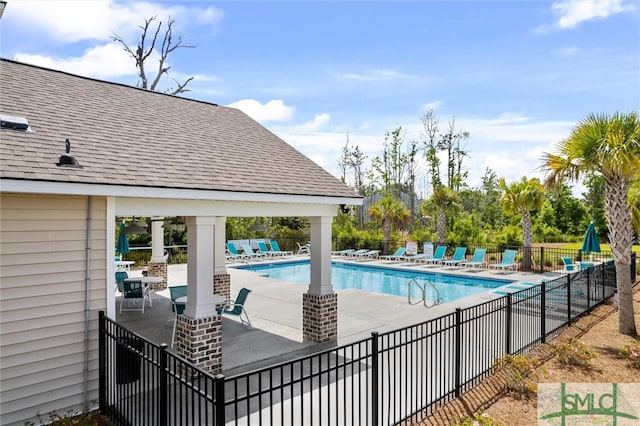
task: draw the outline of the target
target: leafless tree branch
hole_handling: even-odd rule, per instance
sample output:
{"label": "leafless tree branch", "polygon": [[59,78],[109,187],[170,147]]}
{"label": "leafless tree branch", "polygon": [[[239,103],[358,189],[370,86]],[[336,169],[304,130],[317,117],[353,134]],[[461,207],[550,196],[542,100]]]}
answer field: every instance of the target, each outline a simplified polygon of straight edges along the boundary
{"label": "leafless tree branch", "polygon": [[[159,21],[152,38],[150,45],[146,46],[150,25],[158,18],[155,16],[145,20],[144,25],[139,27],[142,31],[138,44],[135,50],[128,46],[122,37],[115,33],[110,37],[115,41],[121,44],[126,52],[135,59],[140,80],[138,86],[142,88],[155,91],[158,84],[163,76],[167,75],[171,67],[164,65],[168,58],[177,48],[193,48],[196,46],[184,44],[181,36],[178,36],[177,42],[174,43],[173,34],[173,25],[175,20],[169,17],[160,48],[160,57],[158,65],[158,71],[150,86],[148,83],[148,79],[145,68],[146,62],[154,50],[162,25],[162,21]],[[177,89],[166,91],[174,95],[188,91],[185,86],[194,78],[190,77],[184,83],[180,84],[174,79],[177,85]]]}

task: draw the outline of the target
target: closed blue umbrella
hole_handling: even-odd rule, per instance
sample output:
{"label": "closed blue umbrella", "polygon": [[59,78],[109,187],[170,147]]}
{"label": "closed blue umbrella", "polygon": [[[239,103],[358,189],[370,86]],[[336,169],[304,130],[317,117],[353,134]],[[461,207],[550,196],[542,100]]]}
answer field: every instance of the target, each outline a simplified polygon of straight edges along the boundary
{"label": "closed blue umbrella", "polygon": [[127,235],[123,232],[125,228],[125,224],[121,222],[120,228],[120,232],[117,244],[116,251],[117,252],[121,254],[125,254],[129,253],[130,249],[129,248],[129,244]]}
{"label": "closed blue umbrella", "polygon": [[600,253],[601,251],[598,235],[597,234],[593,222],[591,222],[588,228],[584,238],[583,243],[581,250],[585,253],[591,253],[595,252]]}

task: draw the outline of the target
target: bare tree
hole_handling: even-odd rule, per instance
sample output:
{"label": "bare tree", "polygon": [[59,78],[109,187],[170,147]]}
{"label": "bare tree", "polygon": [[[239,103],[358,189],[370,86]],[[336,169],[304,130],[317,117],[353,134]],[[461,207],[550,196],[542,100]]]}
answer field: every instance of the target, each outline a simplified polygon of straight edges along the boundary
{"label": "bare tree", "polygon": [[[124,48],[124,50],[134,58],[140,79],[138,87],[155,91],[158,84],[163,75],[167,75],[171,67],[166,65],[166,61],[170,54],[179,48],[194,48],[195,46],[183,44],[182,36],[178,36],[176,41],[174,40],[172,27],[175,21],[169,16],[164,32],[159,52],[160,56],[158,63],[158,71],[150,86],[145,66],[147,61],[154,50],[162,27],[162,21],[159,21],[149,45],[147,38],[154,29],[150,29],[151,24],[158,18],[155,16],[145,20],[144,25],[139,27],[143,30],[135,50],[128,45],[122,37],[115,33],[111,36],[112,40],[120,43]],[[172,78],[177,86],[175,89],[171,88],[165,92],[175,95],[189,91],[186,86],[194,77],[190,77],[182,83]]]}

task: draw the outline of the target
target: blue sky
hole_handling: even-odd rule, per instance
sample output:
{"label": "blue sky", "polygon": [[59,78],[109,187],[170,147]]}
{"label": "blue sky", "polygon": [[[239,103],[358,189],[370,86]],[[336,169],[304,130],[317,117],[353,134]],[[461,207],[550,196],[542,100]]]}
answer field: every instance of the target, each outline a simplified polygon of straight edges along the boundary
{"label": "blue sky", "polygon": [[524,176],[539,177],[540,156],[565,137],[578,121],[590,113],[640,110],[640,1],[632,0],[484,1],[278,1],[166,2],[9,0],[0,22],[0,56],[92,77],[134,85],[138,81],[133,61],[109,36],[115,32],[134,46],[144,19],[156,15],[165,22],[169,15],[176,20],[174,28],[193,49],[180,49],[170,58],[171,76],[179,80],[195,76],[184,96],[240,108],[329,171],[338,175],[338,158],[347,139],[371,157],[380,154],[385,134],[402,125],[405,141],[422,140],[420,117],[427,108],[434,108],[443,131],[454,116],[457,128],[471,133],[466,143],[469,184],[477,186],[487,166],[509,182]]}

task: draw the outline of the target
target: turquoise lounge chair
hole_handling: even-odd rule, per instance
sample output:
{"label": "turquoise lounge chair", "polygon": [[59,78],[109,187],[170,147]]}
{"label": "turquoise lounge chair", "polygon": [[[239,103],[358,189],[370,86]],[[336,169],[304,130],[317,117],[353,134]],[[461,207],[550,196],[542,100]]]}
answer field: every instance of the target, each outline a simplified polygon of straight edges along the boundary
{"label": "turquoise lounge chair", "polygon": [[472,260],[468,261],[461,262],[460,266],[462,267],[473,268],[477,267],[479,268],[487,264],[485,259],[486,253],[486,248],[476,248],[473,255]]}
{"label": "turquoise lounge chair", "polygon": [[451,259],[446,259],[439,262],[441,265],[448,266],[455,266],[465,261],[466,257],[466,255],[467,247],[457,247]]}
{"label": "turquoise lounge chair", "polygon": [[390,255],[383,255],[378,257],[381,259],[391,260],[395,261],[407,258],[404,256],[406,251],[406,247],[402,247],[398,248],[394,254]]}
{"label": "turquoise lounge chair", "polygon": [[357,257],[369,251],[369,249],[358,249],[360,250],[356,250],[348,254],[347,253],[347,257]]}
{"label": "turquoise lounge chair", "polygon": [[490,268],[500,269],[503,270],[508,269],[513,271],[518,268],[515,262],[515,257],[517,253],[517,250],[510,249],[506,249],[503,254],[501,263],[493,264],[489,265]]}
{"label": "turquoise lounge chair", "polygon": [[272,240],[270,241],[271,251],[275,253],[280,253],[283,255],[292,255],[293,253],[294,252],[290,251],[281,250],[277,241],[276,240]]}
{"label": "turquoise lounge chair", "polygon": [[442,246],[437,246],[437,247],[432,258],[426,258],[422,259],[422,262],[428,264],[428,265],[433,264],[435,264],[443,260],[445,255],[447,246],[441,245]]}
{"label": "turquoise lounge chair", "polygon": [[226,245],[228,253],[229,253],[228,258],[230,260],[237,260],[250,259],[251,257],[250,255],[246,254],[242,254],[238,252],[234,244],[227,241]]}
{"label": "turquoise lounge chair", "polygon": [[257,242],[257,243],[259,250],[260,253],[263,253],[268,256],[281,256],[285,254],[282,252],[277,252],[268,249],[265,242],[261,241]]}
{"label": "turquoise lounge chair", "polygon": [[342,250],[331,251],[332,256],[347,256],[355,251],[355,249],[346,249]]}
{"label": "turquoise lounge chair", "polygon": [[249,255],[252,258],[256,258],[265,257],[266,255],[265,253],[257,252],[255,252],[249,244],[245,243],[244,242],[241,246],[243,250],[243,254]]}
{"label": "turquoise lounge chair", "polygon": [[373,259],[378,258],[380,251],[381,250],[367,250],[364,252],[360,253],[355,256],[356,260],[360,261]]}

